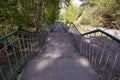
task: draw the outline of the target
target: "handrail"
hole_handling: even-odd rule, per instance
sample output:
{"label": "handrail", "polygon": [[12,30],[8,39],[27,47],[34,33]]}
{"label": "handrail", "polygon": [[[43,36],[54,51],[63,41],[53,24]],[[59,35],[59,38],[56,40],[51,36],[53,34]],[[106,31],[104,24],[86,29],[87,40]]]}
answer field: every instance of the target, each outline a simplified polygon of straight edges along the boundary
{"label": "handrail", "polygon": [[93,33],[98,32],[100,32],[106,35],[119,43],[120,43],[120,39],[119,39],[116,37],[102,30],[99,29],[95,30],[94,30],[80,35],[82,36]]}
{"label": "handrail", "polygon": [[[104,31],[99,29],[96,30],[94,30],[80,35],[82,36],[93,33],[98,32],[100,32],[104,34],[117,42],[120,43],[120,39]],[[71,21],[70,25],[73,24],[76,28],[76,25],[72,22]]]}
{"label": "handrail", "polygon": [[13,35],[14,33],[15,35],[18,31],[19,30],[15,30],[5,35],[0,38],[0,42],[5,39]]}
{"label": "handrail", "polygon": [[1,45],[0,50],[0,57],[1,55],[0,62],[1,62],[0,67],[0,80],[13,80],[14,78],[16,79],[17,73],[18,75],[21,71],[20,70],[24,68],[20,66],[25,66],[26,62],[35,55],[39,53],[45,40],[47,35],[48,35],[48,33],[46,29],[48,28],[45,25],[45,29],[40,28],[40,29],[35,32],[28,31],[23,29],[19,29],[15,30],[12,31],[7,34],[0,37],[0,41]]}
{"label": "handrail", "polygon": [[35,32],[31,32],[26,30],[15,30],[1,37],[0,38],[0,42],[9,37],[17,33],[24,33],[33,34],[37,34],[38,31],[40,32],[42,31],[40,30],[37,31],[37,32],[33,33]]}
{"label": "handrail", "polygon": [[79,31],[74,23],[72,23],[75,28],[79,33],[81,36],[81,32]]}
{"label": "handrail", "polygon": [[[120,51],[119,49],[120,47],[120,39],[115,37],[116,36],[111,35],[111,34],[99,29],[95,30],[82,34],[78,34],[78,30],[76,26],[72,23],[71,22],[68,30],[68,32],[72,33],[71,35],[73,36],[75,43],[75,45],[78,49],[81,55],[87,58],[88,58],[88,59],[95,70],[96,72],[99,76],[98,78],[101,80],[115,80],[113,79],[119,80],[120,78],[120,68],[119,59],[120,53],[119,55]],[[101,38],[103,34],[106,38],[105,39]],[[80,37],[76,36],[78,35],[82,36]],[[110,40],[108,39],[109,37],[110,39]],[[99,36],[96,35],[98,34]]]}

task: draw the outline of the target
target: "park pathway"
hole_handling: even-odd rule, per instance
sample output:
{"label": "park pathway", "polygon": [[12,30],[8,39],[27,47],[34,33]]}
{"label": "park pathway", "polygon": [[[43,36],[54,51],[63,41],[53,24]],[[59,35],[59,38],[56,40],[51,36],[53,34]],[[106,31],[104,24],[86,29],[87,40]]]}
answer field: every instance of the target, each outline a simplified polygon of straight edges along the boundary
{"label": "park pathway", "polygon": [[47,38],[44,45],[44,51],[42,51],[36,56],[28,62],[21,75],[21,76],[20,80],[98,80],[97,77],[97,75],[93,68],[91,66],[88,60],[80,55],[80,53],[79,53],[74,45],[75,45],[73,40],[69,33],[67,33],[61,25],[58,25],[54,30],[52,33],[48,34]]}

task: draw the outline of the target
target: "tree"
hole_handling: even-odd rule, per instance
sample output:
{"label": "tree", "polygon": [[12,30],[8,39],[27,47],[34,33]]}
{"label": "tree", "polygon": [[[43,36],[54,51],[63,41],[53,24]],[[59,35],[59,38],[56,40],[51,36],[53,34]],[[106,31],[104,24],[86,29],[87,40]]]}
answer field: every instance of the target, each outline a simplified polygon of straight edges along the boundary
{"label": "tree", "polygon": [[[83,12],[88,14],[85,15],[89,15],[89,13],[91,13],[91,17],[93,17],[93,21],[89,24],[93,25],[97,25],[109,28],[120,29],[119,24],[120,26],[120,4],[119,6],[120,2],[119,0],[80,0],[83,1],[83,4],[79,7],[83,6],[81,7],[85,7],[87,8],[84,10],[88,9],[90,10],[84,11]],[[83,20],[85,17],[87,16],[83,16]],[[87,7],[85,6],[89,6]],[[87,20],[89,20],[88,18]]]}
{"label": "tree", "polygon": [[64,22],[71,22],[75,21],[77,17],[80,12],[79,6],[74,5],[72,1],[73,0],[70,0],[70,4],[65,6],[64,10],[63,11],[65,12],[61,12],[63,13],[59,16],[62,16],[64,20]]}
{"label": "tree", "polygon": [[[28,30],[31,28],[35,27],[37,30],[43,26],[42,24],[51,24],[57,19],[59,15],[59,11],[63,2],[64,4],[68,5],[70,0],[1,0],[0,5],[0,28],[2,32],[3,30],[2,34],[3,33],[7,34],[12,28],[16,26],[16,28],[21,27]],[[8,27],[9,25],[9,29]],[[7,28],[4,28],[5,27]]]}

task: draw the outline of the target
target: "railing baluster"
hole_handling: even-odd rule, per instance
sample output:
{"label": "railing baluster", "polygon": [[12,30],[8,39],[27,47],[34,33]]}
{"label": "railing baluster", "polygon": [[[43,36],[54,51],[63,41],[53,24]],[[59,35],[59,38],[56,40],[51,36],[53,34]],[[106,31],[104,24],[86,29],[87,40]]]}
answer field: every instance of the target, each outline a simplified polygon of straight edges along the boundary
{"label": "railing baluster", "polygon": [[[42,35],[41,35],[43,32],[42,30],[40,36],[38,37],[37,35],[37,42],[39,43],[38,46],[39,44],[41,48],[42,37],[41,39]],[[44,34],[43,33],[43,35],[44,35]]]}
{"label": "railing baluster", "polygon": [[87,57],[89,60],[89,48],[90,44],[89,35],[87,35],[87,41],[88,39],[87,46]]}
{"label": "railing baluster", "polygon": [[83,37],[82,44],[82,54],[84,57],[85,52],[84,54],[84,39]]}
{"label": "railing baluster", "polygon": [[94,50],[94,57],[93,66],[96,62],[96,57],[98,49],[97,50],[96,43],[96,33],[94,33],[94,45],[95,43]]}
{"label": "railing baluster", "polygon": [[96,61],[94,62],[96,62],[95,67],[97,70],[97,67],[99,63],[98,64],[99,60],[100,59],[98,59],[100,54],[99,53],[99,49],[97,49],[96,57]]}
{"label": "railing baluster", "polygon": [[11,45],[13,49],[13,53],[15,57],[16,65],[18,68],[18,60],[16,54],[15,48],[12,40],[10,36],[10,39]]}
{"label": "railing baluster", "polygon": [[33,55],[32,43],[32,37],[30,36],[29,35],[30,43],[31,55]]}
{"label": "railing baluster", "polygon": [[91,64],[93,64],[94,58],[94,46],[92,46],[91,49]]}
{"label": "railing baluster", "polygon": [[104,74],[104,73],[108,71],[104,70],[107,69],[107,65],[109,60],[111,51],[109,51],[107,57],[104,67],[103,66],[104,69],[101,76],[101,80],[103,80]]}
{"label": "railing baluster", "polygon": [[12,75],[13,69],[12,70],[12,65],[10,60],[8,51],[6,46],[7,46],[6,40],[4,40],[4,43],[5,51],[8,63],[10,71],[11,76]]}
{"label": "railing baluster", "polygon": [[110,73],[108,80],[111,80],[112,75],[113,71],[114,68],[119,55],[119,53],[117,53],[114,60]]}
{"label": "railing baluster", "polygon": [[27,46],[28,50],[28,55],[30,58],[31,53],[30,48],[29,44],[30,46],[29,41],[29,35],[25,35],[27,36],[26,39]]}
{"label": "railing baluster", "polygon": [[22,45],[20,44],[22,44],[20,40],[22,39],[20,38],[19,34],[17,34],[18,42],[18,46],[19,44],[20,51],[22,58],[22,63],[24,63],[24,58],[22,49]]}
{"label": "railing baluster", "polygon": [[34,43],[33,36],[32,34],[31,38],[32,50],[32,55],[34,55]]}
{"label": "railing baluster", "polygon": [[87,50],[86,48],[87,52],[87,57],[89,61],[89,54],[90,44],[89,35],[87,35]]}
{"label": "railing baluster", "polygon": [[[118,50],[120,47],[120,40],[117,38],[108,33],[98,29],[98,30],[91,31],[87,33],[83,34],[80,34],[79,36],[79,32],[75,25],[72,22],[69,27],[69,32],[73,34],[72,35],[76,43],[78,44],[79,37],[81,38],[80,41],[80,45],[78,46],[80,50],[81,55],[87,57],[89,60],[93,65],[93,66],[101,77],[100,76],[100,80],[117,80],[119,79],[118,74],[120,75],[120,74],[118,71],[120,70],[116,71],[116,67],[120,67],[118,63],[120,61],[117,61],[118,55],[119,54],[115,54],[113,53],[117,53],[115,52],[120,53],[115,49],[112,47],[116,46]],[[90,41],[88,42],[87,43],[88,37]],[[111,60],[113,60],[114,59],[113,65]],[[114,76],[112,74],[114,74],[112,73],[116,72]],[[112,64],[112,69],[110,68],[111,66]],[[115,58],[111,57],[114,56],[115,56]],[[109,77],[105,77],[107,76],[109,75]],[[114,79],[112,78],[114,77]],[[114,45],[111,45],[112,44]]]}
{"label": "railing baluster", "polygon": [[96,52],[95,50],[96,48],[96,33],[94,33],[93,36],[94,36],[93,39],[94,46],[93,47],[93,65],[94,65]]}
{"label": "railing baluster", "polygon": [[34,42],[33,35],[31,36],[32,44],[32,55],[34,55]]}
{"label": "railing baluster", "polygon": [[0,69],[0,73],[2,80],[5,80],[5,78],[1,68]]}
{"label": "railing baluster", "polygon": [[[84,39],[84,54],[85,58],[87,53],[86,52],[86,39]],[[86,36],[85,35],[85,37],[86,37]]]}
{"label": "railing baluster", "polygon": [[33,52],[33,56],[35,52],[35,45],[34,34],[32,37],[32,42]]}
{"label": "railing baluster", "polygon": [[[90,62],[92,62],[92,40],[89,41],[91,41],[90,48]],[[90,40],[92,36],[90,34]]]}
{"label": "railing baluster", "polygon": [[[20,30],[17,30],[13,31],[6,35],[1,37],[0,40],[0,41],[2,44],[0,46],[2,45],[3,46],[0,50],[1,55],[0,56],[1,56],[0,61],[1,62],[0,65],[0,80],[10,80],[14,78],[15,76],[16,78],[16,73],[19,72],[19,68],[20,70],[22,65],[23,67],[25,62],[26,64],[26,62],[31,56],[36,54],[36,51],[39,51],[37,52],[38,54],[44,41],[46,37],[47,33],[46,29],[42,29],[42,31],[39,31],[38,34],[31,33],[23,30],[24,31]],[[77,37],[76,39],[78,40],[79,38]]]}
{"label": "railing baluster", "polygon": [[82,38],[81,36],[80,43],[80,53],[82,56]]}
{"label": "railing baluster", "polygon": [[27,54],[25,44],[24,40],[25,40],[23,37],[23,33],[22,36],[23,48],[25,56],[24,57],[26,61],[27,59]]}
{"label": "railing baluster", "polygon": [[98,64],[98,68],[100,65],[104,55],[104,51],[106,47],[106,43],[105,43],[102,50],[102,55],[101,53],[100,59]]}

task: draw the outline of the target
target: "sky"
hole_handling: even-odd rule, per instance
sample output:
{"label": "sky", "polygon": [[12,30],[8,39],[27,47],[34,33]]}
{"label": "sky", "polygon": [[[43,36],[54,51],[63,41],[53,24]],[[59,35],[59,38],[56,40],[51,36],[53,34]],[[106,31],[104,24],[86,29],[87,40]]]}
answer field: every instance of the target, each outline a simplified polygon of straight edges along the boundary
{"label": "sky", "polygon": [[[82,4],[83,3],[79,0],[73,0],[73,4],[78,6]],[[62,6],[64,9],[64,4],[62,2]]]}
{"label": "sky", "polygon": [[74,5],[80,6],[79,5],[83,3],[79,0],[73,0]]}

